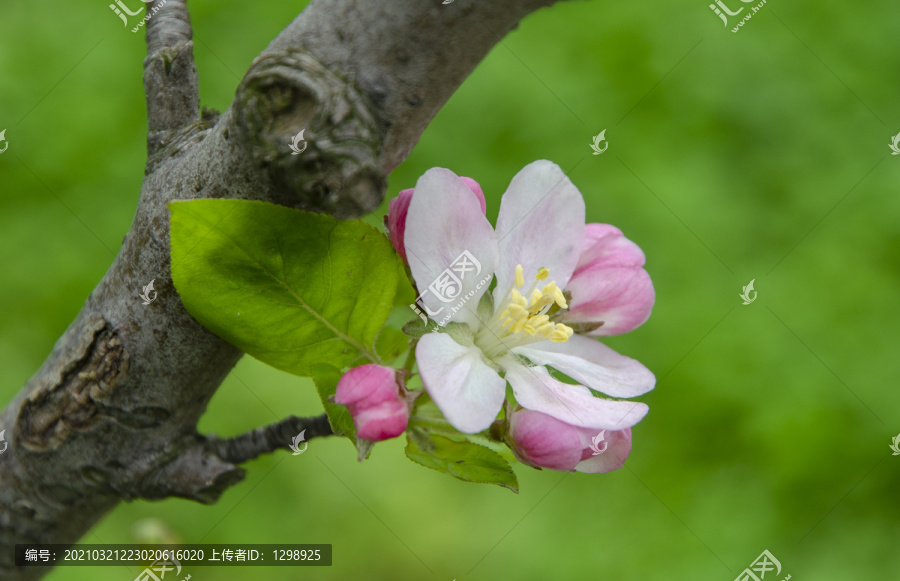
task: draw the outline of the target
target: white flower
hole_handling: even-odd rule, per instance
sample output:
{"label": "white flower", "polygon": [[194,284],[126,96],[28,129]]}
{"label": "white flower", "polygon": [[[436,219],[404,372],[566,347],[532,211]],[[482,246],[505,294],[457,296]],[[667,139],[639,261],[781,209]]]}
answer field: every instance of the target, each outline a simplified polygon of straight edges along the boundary
{"label": "white flower", "polygon": [[[426,172],[417,183],[405,223],[405,248],[412,275],[421,292],[466,250],[482,264],[482,276],[465,276],[458,296],[470,297],[463,307],[449,317],[452,324],[446,331],[424,334],[416,348],[416,361],[426,390],[451,424],[466,434],[488,429],[502,407],[508,381],[519,406],[541,412],[573,426],[595,429],[622,430],[639,422],[649,410],[646,404],[595,397],[591,389],[618,398],[636,397],[654,388],[655,376],[637,361],[621,355],[592,338],[574,333],[564,322],[569,304],[564,292],[592,238],[586,235],[584,198],[558,166],[548,161],[537,161],[517,173],[502,199],[496,230],[492,228],[470,188],[451,171],[437,167]],[[578,293],[608,297],[610,288],[618,288],[642,309],[629,329],[645,321],[653,301],[652,285],[643,268],[643,255],[634,244],[640,263],[623,268],[609,268],[608,282]],[[421,297],[431,312],[448,307],[431,292]],[[582,384],[568,384],[553,378],[545,366],[551,366]],[[496,283],[491,297],[483,297],[488,287],[481,279],[493,271]],[[605,319],[600,317],[597,325],[572,325],[594,332]],[[572,302],[583,302],[594,297],[572,296]],[[615,306],[618,314],[623,300],[617,296]],[[619,277],[629,283],[617,287]],[[644,275],[635,279],[635,268]],[[606,263],[616,256],[606,254]]]}

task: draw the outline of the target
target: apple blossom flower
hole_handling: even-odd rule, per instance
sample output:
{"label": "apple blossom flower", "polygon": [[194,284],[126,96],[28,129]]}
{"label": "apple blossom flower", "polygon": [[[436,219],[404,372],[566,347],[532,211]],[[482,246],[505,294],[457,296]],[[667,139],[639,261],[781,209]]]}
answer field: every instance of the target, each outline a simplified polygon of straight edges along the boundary
{"label": "apple blossom flower", "polygon": [[[388,230],[391,242],[396,252],[400,255],[404,262],[408,264],[404,239],[405,226],[409,205],[414,193],[414,188],[403,190],[389,203],[388,213],[385,218],[385,224]],[[486,203],[482,189],[474,179],[467,177],[459,177],[476,196],[481,206],[482,213],[486,213]]]}
{"label": "apple blossom flower", "polygon": [[605,446],[599,454],[591,446],[598,435],[598,430],[573,426],[543,413],[520,409],[512,412],[509,422],[508,442],[515,456],[524,463],[539,468],[547,468],[559,471],[575,471],[587,473],[606,473],[621,468],[630,453],[632,437],[630,428],[614,431],[606,431],[602,435]]}
{"label": "apple blossom flower", "polygon": [[[581,327],[563,322],[572,305],[584,305],[581,320],[593,326],[610,318],[612,331],[629,328],[652,303],[654,295],[642,286],[632,297],[619,279],[634,277],[635,257],[632,248],[614,236],[606,242],[594,226],[586,229],[584,198],[558,166],[546,160],[526,165],[513,179],[502,199],[495,231],[466,184],[449,169],[429,169],[418,181],[406,215],[404,241],[413,280],[421,291],[437,280],[465,251],[478,260],[479,276],[461,272],[453,291],[470,299],[461,309],[450,311],[450,326],[421,336],[416,348],[416,360],[424,387],[449,422],[463,433],[477,433],[489,427],[505,402],[507,381],[519,405],[578,428],[619,431],[633,426],[647,414],[647,404],[596,397],[591,389],[615,398],[636,397],[654,388],[655,376],[636,360],[621,355],[592,338],[575,333]],[[607,285],[622,292],[606,294],[589,285],[568,289],[578,267],[583,281],[596,281],[603,274],[613,279]],[[433,292],[420,295],[428,313],[446,313],[446,300]],[[546,366],[554,368],[581,383],[569,384],[552,377]],[[490,294],[481,272],[493,273],[496,284]]]}
{"label": "apple blossom flower", "polygon": [[348,370],[339,380],[333,402],[346,406],[352,418],[359,438],[375,442],[399,436],[405,431],[409,418],[409,408],[405,388],[398,372],[392,368],[374,364],[367,364]]}

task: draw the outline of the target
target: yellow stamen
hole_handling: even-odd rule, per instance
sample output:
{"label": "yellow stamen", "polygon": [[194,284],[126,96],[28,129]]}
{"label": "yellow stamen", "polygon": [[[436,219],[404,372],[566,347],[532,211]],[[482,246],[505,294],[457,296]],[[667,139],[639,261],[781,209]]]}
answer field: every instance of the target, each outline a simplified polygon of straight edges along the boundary
{"label": "yellow stamen", "polygon": [[528,306],[528,302],[522,294],[521,292],[516,289],[512,289],[510,295],[510,303],[524,308]]}
{"label": "yellow stamen", "polygon": [[[535,281],[527,290],[524,286],[524,267],[520,264],[515,267],[514,285],[510,286],[503,299],[498,306],[498,312],[490,324],[489,329],[476,338],[476,344],[486,353],[488,358],[496,358],[516,347],[547,340],[554,342],[567,342],[574,334],[573,329],[567,325],[551,322],[557,315],[558,309],[568,309],[567,300],[562,288],[558,287],[555,281],[549,280],[550,270],[544,267],[540,268],[535,275]],[[549,281],[540,288],[541,281]]]}
{"label": "yellow stamen", "polygon": [[567,302],[564,295],[562,289],[556,288],[553,294],[554,299],[560,308],[567,309]]}
{"label": "yellow stamen", "polygon": [[555,328],[554,324],[549,322],[538,326],[535,333],[545,338],[550,338]]}
{"label": "yellow stamen", "polygon": [[523,331],[527,323],[527,318],[520,318],[510,330],[514,333],[519,333]]}
{"label": "yellow stamen", "polygon": [[557,323],[549,339],[553,342],[566,342],[574,333],[573,329],[565,324]]}
{"label": "yellow stamen", "polygon": [[540,326],[549,321],[549,315],[537,315],[531,317],[528,322],[536,328]]}
{"label": "yellow stamen", "polygon": [[518,319],[526,315],[528,311],[525,307],[515,303],[510,303],[508,306],[508,310],[511,318]]}

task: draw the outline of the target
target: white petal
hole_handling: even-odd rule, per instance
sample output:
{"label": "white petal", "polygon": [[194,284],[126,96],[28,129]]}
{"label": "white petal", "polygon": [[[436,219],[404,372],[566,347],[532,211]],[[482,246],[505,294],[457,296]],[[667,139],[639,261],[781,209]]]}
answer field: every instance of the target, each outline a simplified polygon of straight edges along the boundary
{"label": "white petal", "polygon": [[548,341],[513,349],[515,353],[525,356],[535,364],[548,365],[569,376],[584,385],[613,397],[628,398],[643,394],[653,389],[655,385],[655,377],[652,372],[636,360],[618,353],[598,341],[588,337],[574,335],[566,342],[556,343]]}
{"label": "white petal", "polygon": [[476,313],[479,300],[488,287],[497,263],[497,244],[490,224],[483,214],[478,199],[464,182],[451,171],[441,168],[429,169],[418,181],[409,208],[405,225],[405,246],[410,269],[429,317],[440,324],[450,322],[465,322],[477,329],[478,323]]}
{"label": "white petal", "polygon": [[511,358],[504,363],[506,375],[518,402],[524,408],[544,413],[572,425],[585,428],[619,430],[631,427],[642,419],[648,411],[648,406],[640,402],[607,400],[593,396],[587,388],[581,385],[566,384],[551,377],[547,369],[541,366],[527,367],[515,362]]}
{"label": "white petal", "polygon": [[416,350],[416,361],[426,390],[446,418],[455,428],[464,433],[476,433],[488,428],[499,413],[506,394],[506,381],[482,361],[479,348],[461,346],[445,333],[430,333],[421,337]]}
{"label": "white petal", "polygon": [[495,304],[503,299],[509,287],[514,281],[515,268],[520,263],[523,267],[527,290],[539,268],[546,267],[550,272],[550,280],[554,280],[560,288],[564,288],[575,268],[585,240],[585,206],[583,196],[556,164],[543,160],[530,163],[514,177],[502,198],[496,229],[496,237],[500,250],[500,262],[497,269],[498,283],[494,292]]}

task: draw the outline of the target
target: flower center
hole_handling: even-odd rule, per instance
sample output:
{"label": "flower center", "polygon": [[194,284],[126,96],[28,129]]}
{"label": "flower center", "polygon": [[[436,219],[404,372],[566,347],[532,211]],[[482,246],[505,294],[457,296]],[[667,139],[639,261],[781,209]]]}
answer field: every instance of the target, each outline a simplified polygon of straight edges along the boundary
{"label": "flower center", "polygon": [[479,331],[475,339],[475,343],[489,359],[494,359],[516,347],[548,340],[555,342],[566,342],[574,333],[573,329],[564,324],[552,322],[548,311],[556,304],[561,309],[567,309],[568,305],[562,290],[557,285],[555,281],[551,281],[538,288],[538,283],[546,280],[550,276],[547,268],[541,268],[535,276],[535,281],[529,290],[523,294],[521,290],[525,284],[522,265],[516,265],[514,284],[508,290],[505,297],[495,309],[493,317],[488,324]]}

